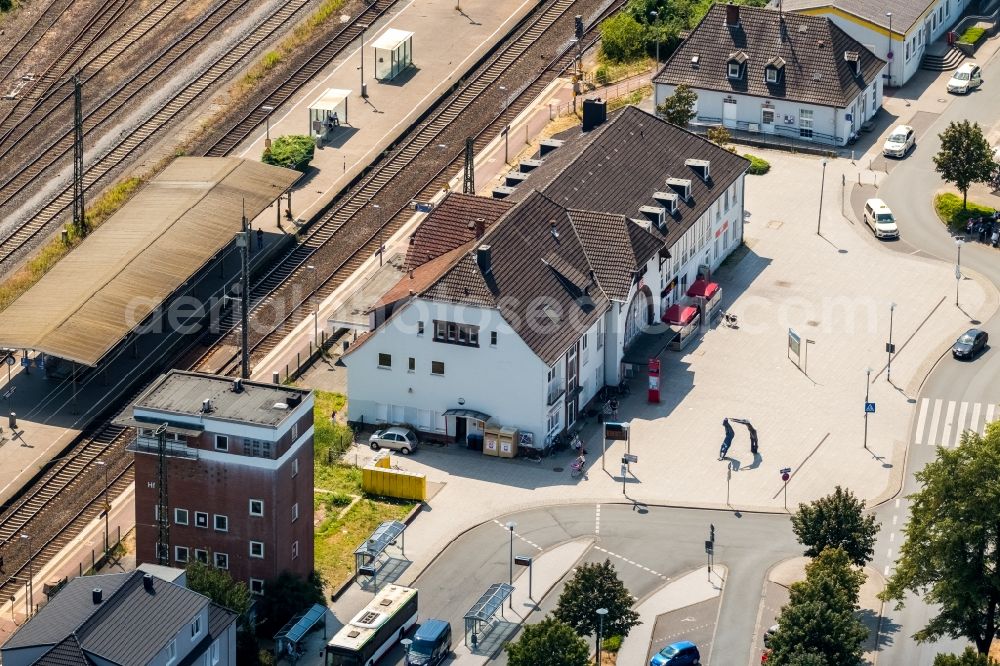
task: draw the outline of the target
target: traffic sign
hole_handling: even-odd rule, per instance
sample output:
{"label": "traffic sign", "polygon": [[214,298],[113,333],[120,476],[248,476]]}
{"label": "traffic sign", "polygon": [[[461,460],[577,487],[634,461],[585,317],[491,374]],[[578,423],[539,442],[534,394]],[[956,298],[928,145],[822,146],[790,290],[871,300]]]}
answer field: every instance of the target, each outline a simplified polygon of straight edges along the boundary
{"label": "traffic sign", "polygon": [[781,474],[789,474],[792,470],[791,468],[787,467],[786,468],[782,468],[780,471]]}
{"label": "traffic sign", "polygon": [[712,541],[708,540],[707,540],[703,543],[705,543],[705,551],[707,554],[712,555],[714,550],[714,545]]}
{"label": "traffic sign", "polygon": [[962,276],[961,270],[959,265],[955,265],[955,279],[957,280],[961,280]]}
{"label": "traffic sign", "polygon": [[611,422],[605,422],[604,427],[605,432],[604,437],[608,440],[627,441],[629,427],[627,423]]}
{"label": "traffic sign", "polygon": [[6,365],[11,366],[15,365],[16,361],[15,357],[12,355],[8,355],[6,359]]}
{"label": "traffic sign", "polygon": [[44,357],[40,356],[35,359],[35,363],[36,367],[40,369],[44,369],[45,365]]}
{"label": "traffic sign", "polygon": [[865,412],[868,413],[875,413],[876,411],[876,403],[872,402],[866,402],[865,405]]}
{"label": "traffic sign", "polygon": [[21,366],[24,367],[29,367],[30,365],[30,359],[27,357],[22,357],[21,360]]}
{"label": "traffic sign", "polygon": [[623,462],[627,464],[632,463],[637,463],[638,459],[637,455],[627,453],[623,455]]}
{"label": "traffic sign", "polygon": [[886,352],[889,353],[895,353],[895,345],[891,343],[886,343],[885,348],[886,346]]}
{"label": "traffic sign", "polygon": [[787,482],[790,478],[790,474],[786,472],[782,472],[781,477],[781,478],[783,482]]}

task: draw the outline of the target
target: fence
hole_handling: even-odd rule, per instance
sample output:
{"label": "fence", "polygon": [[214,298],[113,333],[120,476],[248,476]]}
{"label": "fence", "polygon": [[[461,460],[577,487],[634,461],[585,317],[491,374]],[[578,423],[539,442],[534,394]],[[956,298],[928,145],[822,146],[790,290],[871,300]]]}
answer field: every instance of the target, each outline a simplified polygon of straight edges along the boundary
{"label": "fence", "polygon": [[578,96],[576,103],[568,102],[561,104],[548,104],[550,120],[559,117],[575,113],[578,106],[582,104],[583,99],[602,99],[609,102],[629,95],[645,88],[649,88],[651,84],[648,76],[642,75],[611,84],[596,88]]}

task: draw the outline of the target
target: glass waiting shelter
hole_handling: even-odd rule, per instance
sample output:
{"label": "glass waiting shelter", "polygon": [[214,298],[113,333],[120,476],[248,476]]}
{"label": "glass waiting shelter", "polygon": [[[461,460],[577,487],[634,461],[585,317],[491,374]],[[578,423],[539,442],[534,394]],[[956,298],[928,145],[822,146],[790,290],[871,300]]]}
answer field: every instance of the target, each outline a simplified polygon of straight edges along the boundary
{"label": "glass waiting shelter", "polygon": [[311,136],[315,139],[327,139],[342,125],[347,125],[347,101],[352,92],[348,89],[327,89],[327,90],[309,106],[309,126]]}
{"label": "glass waiting shelter", "polygon": [[391,80],[405,69],[412,65],[412,32],[391,28],[384,32],[373,44],[375,51],[375,78],[379,81],[386,81]]}

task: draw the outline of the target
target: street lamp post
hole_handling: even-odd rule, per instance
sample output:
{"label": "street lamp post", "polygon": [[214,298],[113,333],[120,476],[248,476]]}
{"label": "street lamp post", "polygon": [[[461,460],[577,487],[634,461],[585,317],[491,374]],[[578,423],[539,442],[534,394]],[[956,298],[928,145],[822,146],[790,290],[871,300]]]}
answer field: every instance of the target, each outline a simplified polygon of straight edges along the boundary
{"label": "street lamp post", "polygon": [[27,589],[27,594],[26,601],[28,606],[26,615],[30,618],[33,605],[33,565],[30,540],[31,536],[23,532],[20,537],[28,541],[28,559],[29,577],[26,585]]}
{"label": "street lamp post", "polygon": [[822,167],[821,188],[819,202],[819,209],[817,225],[817,235],[821,235],[821,225],[823,201],[823,197],[825,182],[825,171],[827,164],[827,159],[822,159]]}
{"label": "street lamp post", "polygon": [[890,305],[890,317],[889,340],[887,347],[888,358],[887,367],[887,381],[891,383],[891,362],[894,351],[894,347],[892,342],[893,328],[893,314],[897,304],[893,302]]}
{"label": "street lamp post", "polygon": [[888,81],[888,85],[891,85],[891,66],[893,58],[892,47],[892,12],[886,12],[886,16],[888,19],[889,28],[888,33],[887,68]]}
{"label": "street lamp post", "polygon": [[653,20],[654,28],[656,28],[656,63],[658,67],[660,59],[659,57],[660,53],[660,34],[658,29],[656,25],[658,17],[658,12],[654,10],[649,12]]}
{"label": "street lamp post", "polygon": [[600,608],[596,610],[599,620],[596,647],[596,658],[595,665],[600,666],[601,664],[601,646],[603,630],[603,625],[604,617],[608,614],[608,610],[605,608]]}
{"label": "street lamp post", "polygon": [[265,149],[270,149],[271,145],[271,142],[269,134],[269,128],[270,114],[274,111],[274,107],[265,105],[260,107],[262,111],[266,112],[266,120],[265,118],[266,126]]}
{"label": "street lamp post", "polygon": [[[501,109],[501,122],[506,114],[508,105],[508,98],[506,92],[507,90],[505,86],[499,86],[499,90],[503,96],[503,101]],[[505,148],[505,164],[509,164],[509,155],[508,142],[510,125],[506,124],[503,129]]]}
{"label": "street lamp post", "polygon": [[865,407],[864,430],[864,447],[867,451],[868,417],[868,411],[867,406],[869,399],[870,376],[872,372],[872,368],[868,367],[866,370],[866,388]]}
{"label": "street lamp post", "polygon": [[[516,528],[516,522],[512,521],[508,521],[505,526],[509,530],[510,540],[509,572],[509,584],[513,586],[513,564],[514,560],[513,555],[513,544],[514,532]],[[512,594],[508,596],[509,602],[509,606],[512,610]]]}
{"label": "street lamp post", "polygon": [[367,89],[364,77],[364,54],[365,32],[369,27],[366,23],[359,26],[361,31],[360,36],[360,68],[361,90],[361,96],[364,100],[368,98]]}
{"label": "street lamp post", "polygon": [[104,518],[105,516],[104,545],[105,554],[106,556],[109,548],[109,523],[110,505],[108,499],[108,466],[103,460],[96,460],[95,464],[102,467],[104,471],[104,485],[103,504]]}
{"label": "street lamp post", "polygon": [[963,244],[963,240],[960,238],[956,238],[955,241],[957,252],[955,271],[956,285],[956,306],[959,306],[959,287],[961,279],[961,265],[960,261],[961,253],[961,248]]}

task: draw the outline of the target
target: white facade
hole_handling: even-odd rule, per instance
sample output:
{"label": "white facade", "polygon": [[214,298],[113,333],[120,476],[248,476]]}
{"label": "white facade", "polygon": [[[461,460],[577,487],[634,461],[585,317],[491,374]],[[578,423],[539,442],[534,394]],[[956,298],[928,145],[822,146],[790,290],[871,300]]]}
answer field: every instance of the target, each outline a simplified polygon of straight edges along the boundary
{"label": "white facade", "polygon": [[[901,25],[897,19],[892,23],[892,41],[890,49],[889,29],[831,6],[805,10],[799,13],[828,17],[841,29],[876,55],[889,63],[884,75],[888,85],[895,87],[902,86],[919,70],[922,58],[929,44],[939,38],[958,21],[972,0],[936,0],[928,4],[918,20],[910,26]],[[892,58],[888,55],[891,50]]]}
{"label": "white facade", "polygon": [[[473,410],[487,415],[498,424],[531,433],[537,446],[574,423],[582,410],[604,385],[617,385],[622,379],[622,362],[627,346],[650,322],[659,323],[663,311],[672,304],[688,300],[684,293],[704,265],[714,271],[742,241],[744,175],[739,177],[670,250],[672,259],[661,260],[658,252],[648,260],[640,280],[632,284],[626,301],[616,301],[550,366],[546,365],[494,309],[438,302],[417,297],[403,306],[366,340],[343,358],[348,370],[349,420],[375,424],[407,424],[426,434],[449,439],[476,432],[482,426],[460,416],[444,416],[447,410]],[[435,321],[474,327],[476,344],[471,344],[467,328],[464,344],[435,340]]]}
{"label": "white facade", "polygon": [[[881,106],[883,89],[882,76],[878,77],[845,108],[829,107],[780,99],[766,98],[692,87],[698,96],[693,124],[720,125],[729,128],[837,146],[844,145],[851,133],[858,131],[861,125],[875,114]],[[658,106],[673,93],[676,86],[657,83],[655,87],[655,102]]]}

